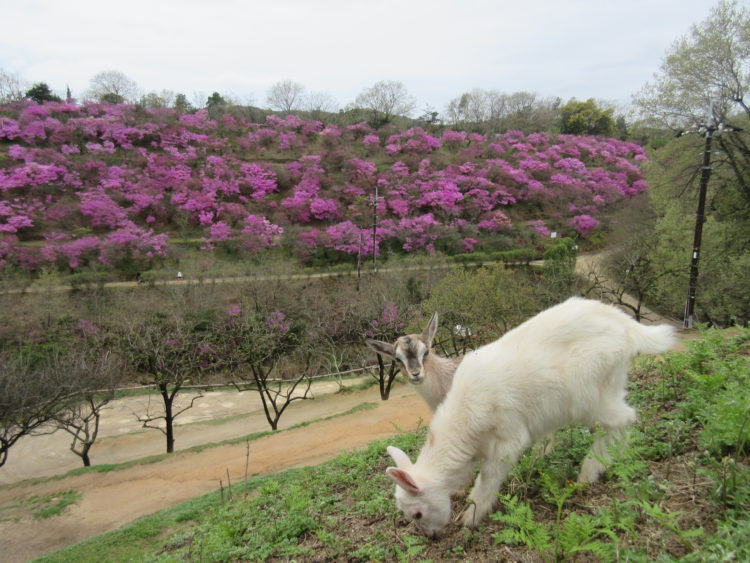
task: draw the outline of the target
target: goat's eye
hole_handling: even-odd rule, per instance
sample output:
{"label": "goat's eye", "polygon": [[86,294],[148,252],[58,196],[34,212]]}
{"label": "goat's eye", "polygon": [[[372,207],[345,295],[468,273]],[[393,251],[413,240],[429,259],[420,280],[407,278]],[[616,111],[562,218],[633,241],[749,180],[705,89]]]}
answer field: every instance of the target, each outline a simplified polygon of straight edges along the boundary
{"label": "goat's eye", "polygon": [[423,358],[425,358],[429,355],[430,351],[428,349],[424,354]]}
{"label": "goat's eye", "polygon": [[418,520],[422,518],[422,512],[419,511],[415,513],[413,517],[416,520]]}

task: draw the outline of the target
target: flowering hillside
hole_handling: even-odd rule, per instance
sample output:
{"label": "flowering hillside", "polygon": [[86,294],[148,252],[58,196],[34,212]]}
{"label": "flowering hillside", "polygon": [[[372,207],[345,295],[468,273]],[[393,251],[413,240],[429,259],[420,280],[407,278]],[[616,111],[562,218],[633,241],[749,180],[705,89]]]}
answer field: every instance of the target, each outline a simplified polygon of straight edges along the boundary
{"label": "flowering hillside", "polygon": [[[95,260],[115,267],[127,260],[143,266],[168,255],[173,244],[195,239],[206,252],[222,244],[251,253],[280,245],[304,261],[317,257],[334,260],[359,253],[382,253],[423,251],[466,252],[476,249],[500,249],[554,230],[586,237],[600,227],[601,211],[612,203],[646,190],[638,164],[646,158],[641,146],[613,139],[510,132],[492,137],[447,130],[438,138],[418,128],[373,130],[365,124],[341,127],[290,117],[269,116],[264,124],[250,123],[227,114],[213,120],[205,110],[182,115],[172,110],[143,110],[133,106],[91,104],[30,103],[0,108],[0,267],[15,266],[31,270],[43,265],[77,268]],[[372,204],[376,186],[378,224],[373,241]]]}

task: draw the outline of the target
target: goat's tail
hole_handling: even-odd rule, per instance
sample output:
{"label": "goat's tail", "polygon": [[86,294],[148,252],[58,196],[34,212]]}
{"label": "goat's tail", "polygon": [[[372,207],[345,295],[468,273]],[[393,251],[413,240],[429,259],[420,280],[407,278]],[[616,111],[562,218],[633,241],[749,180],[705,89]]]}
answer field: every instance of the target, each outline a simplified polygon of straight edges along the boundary
{"label": "goat's tail", "polygon": [[633,321],[628,328],[628,332],[631,343],[633,353],[650,354],[662,353],[668,351],[673,345],[675,341],[675,330],[673,326],[665,324],[652,326],[643,325]]}

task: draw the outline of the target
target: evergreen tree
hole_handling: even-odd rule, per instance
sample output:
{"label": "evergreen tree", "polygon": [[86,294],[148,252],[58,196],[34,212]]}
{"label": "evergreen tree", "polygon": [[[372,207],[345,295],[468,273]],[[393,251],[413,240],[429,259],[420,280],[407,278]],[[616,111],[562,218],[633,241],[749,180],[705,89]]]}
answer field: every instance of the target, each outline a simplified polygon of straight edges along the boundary
{"label": "evergreen tree", "polygon": [[40,82],[35,84],[25,93],[25,97],[34,101],[40,104],[46,101],[61,101],[61,98],[54,94],[46,83]]}
{"label": "evergreen tree", "polygon": [[213,92],[211,96],[208,97],[206,104],[206,108],[210,110],[215,109],[221,108],[227,105],[226,100],[217,92]]}

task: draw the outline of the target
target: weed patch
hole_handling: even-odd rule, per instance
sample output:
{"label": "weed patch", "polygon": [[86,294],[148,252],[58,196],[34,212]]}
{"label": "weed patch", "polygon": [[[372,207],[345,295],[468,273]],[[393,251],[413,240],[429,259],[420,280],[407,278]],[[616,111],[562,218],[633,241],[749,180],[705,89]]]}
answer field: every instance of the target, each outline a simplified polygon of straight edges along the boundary
{"label": "weed patch", "polygon": [[0,507],[0,519],[5,520],[15,520],[23,517],[29,515],[36,519],[45,519],[54,517],[60,515],[70,506],[76,504],[81,497],[81,493],[70,488],[69,490],[54,492],[44,496],[30,496],[12,504]]}

